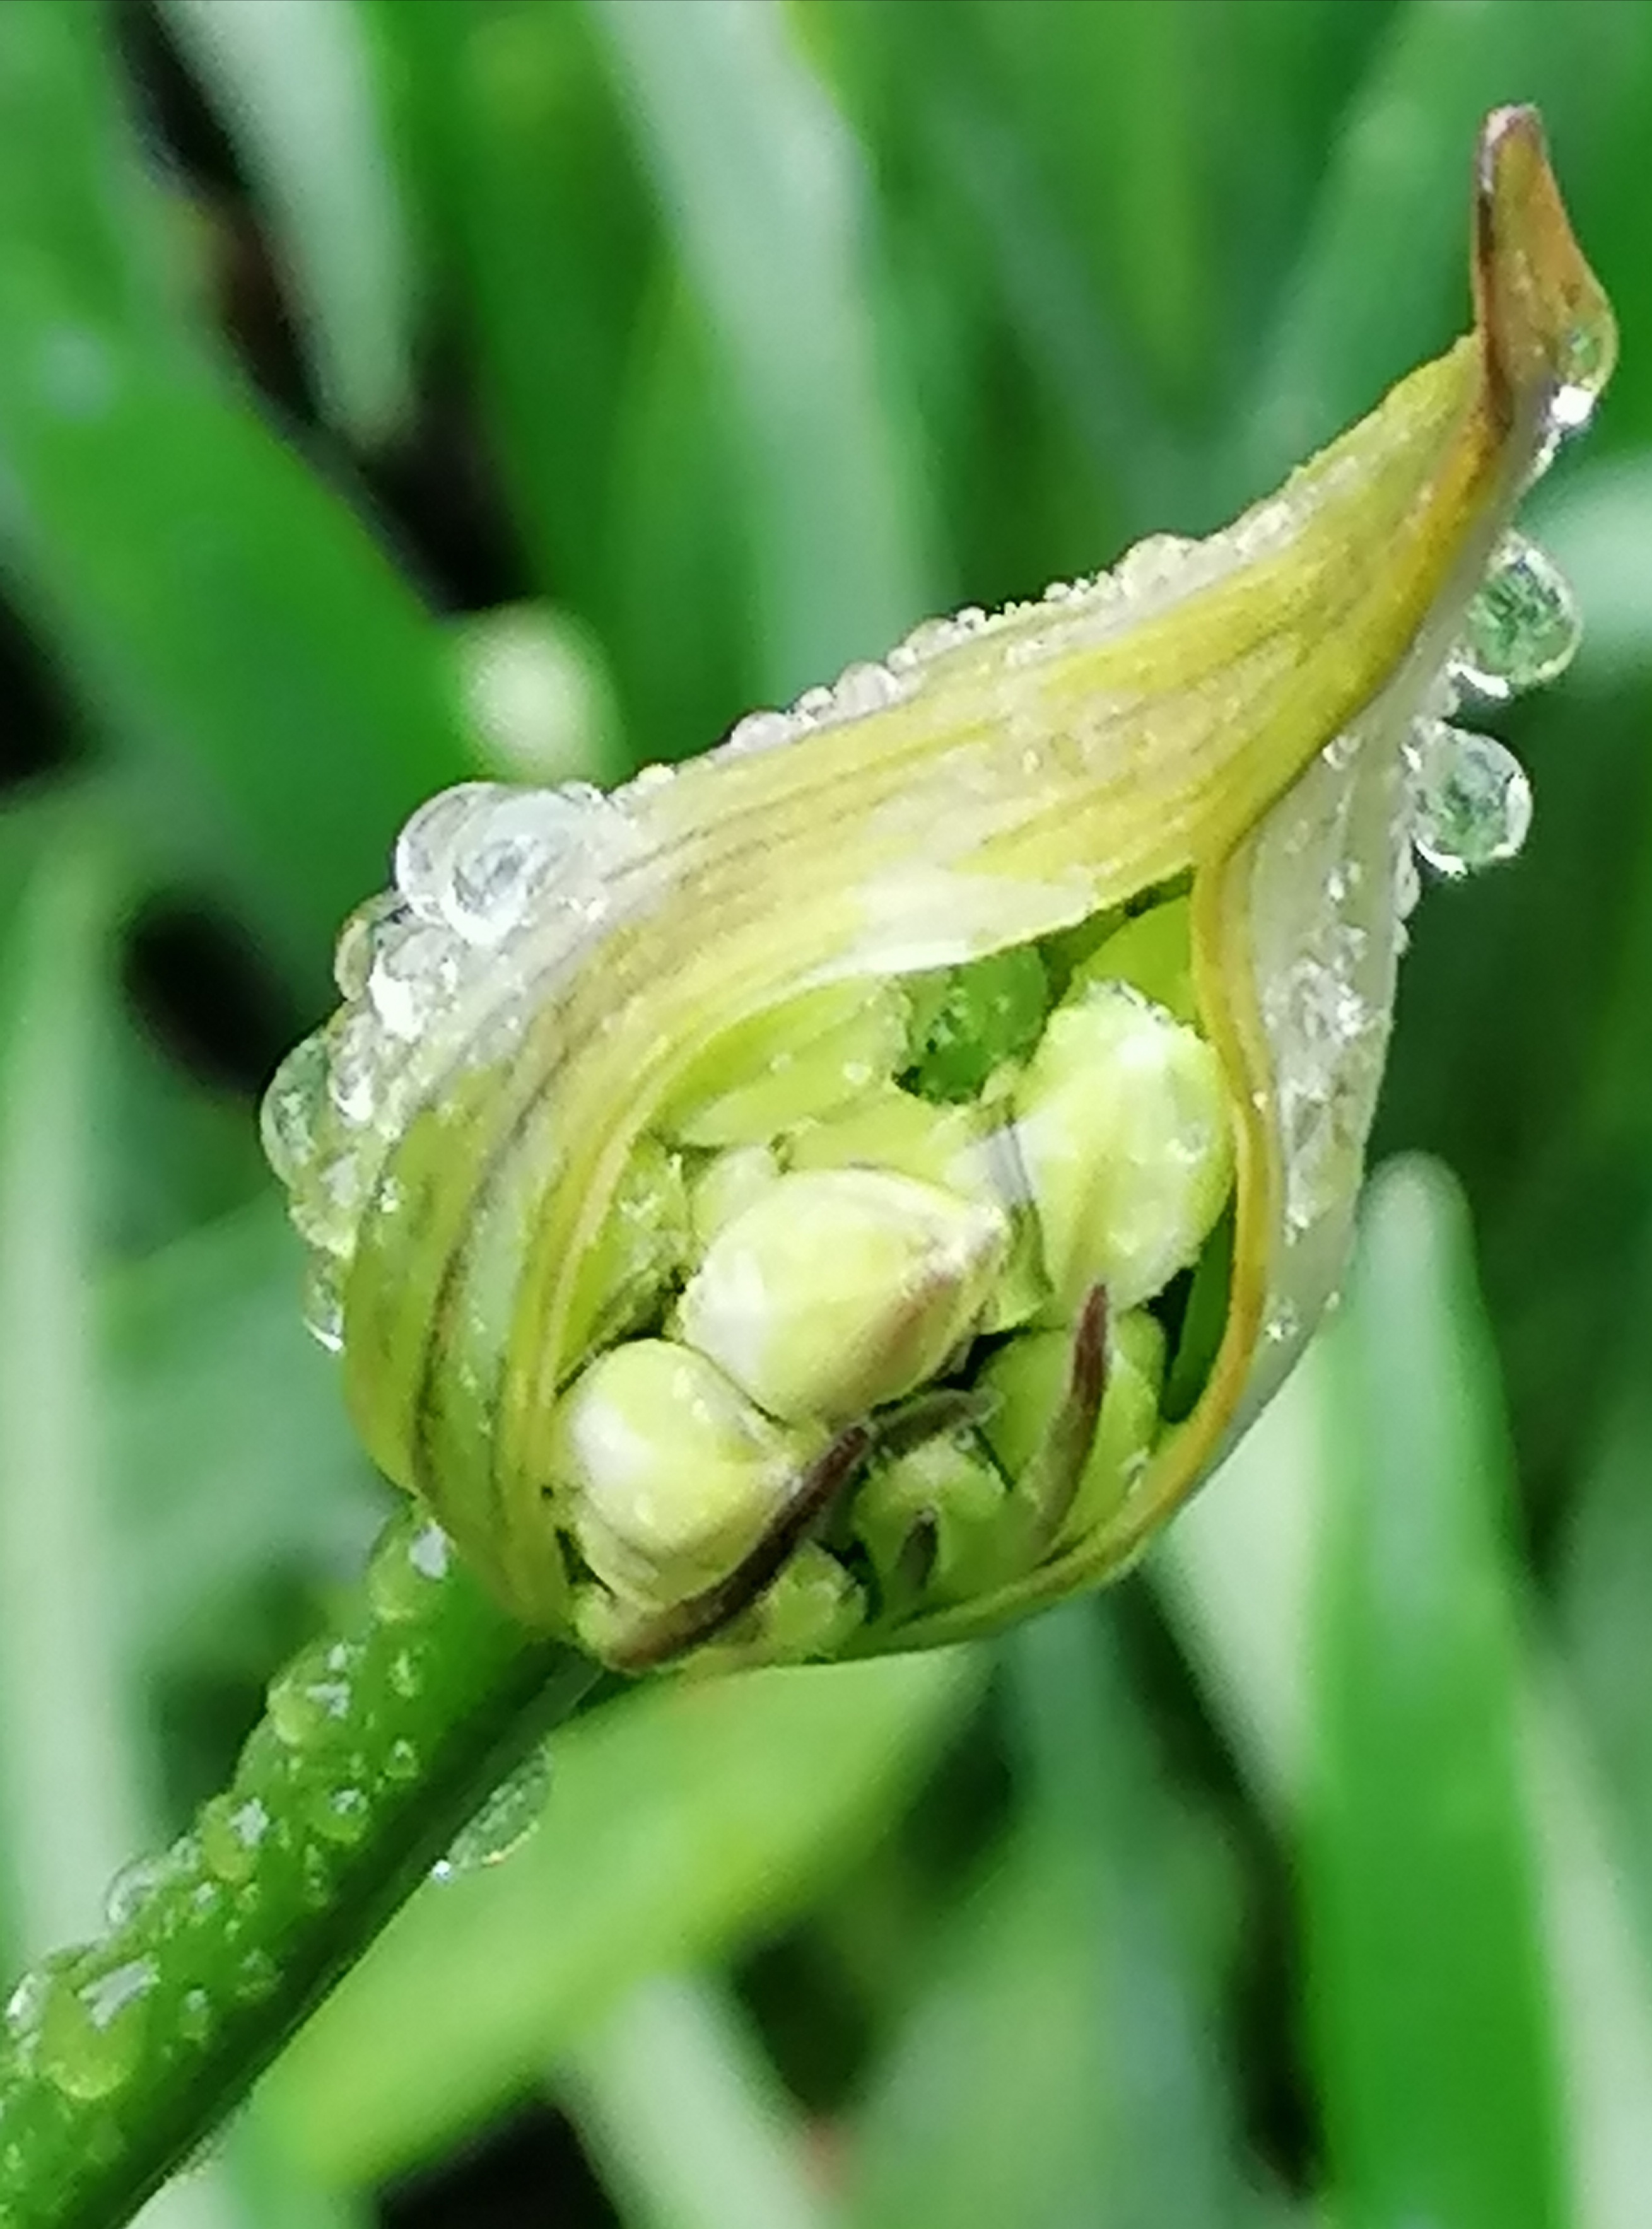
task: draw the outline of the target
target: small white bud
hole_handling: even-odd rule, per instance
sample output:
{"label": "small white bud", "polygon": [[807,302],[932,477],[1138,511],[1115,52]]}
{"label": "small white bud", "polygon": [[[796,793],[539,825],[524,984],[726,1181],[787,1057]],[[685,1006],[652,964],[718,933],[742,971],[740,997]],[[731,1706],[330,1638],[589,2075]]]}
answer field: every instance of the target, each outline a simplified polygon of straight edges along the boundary
{"label": "small white bud", "polygon": [[678,1312],[679,1335],[716,1361],[762,1408],[783,1419],[845,1423],[929,1379],[976,1325],[1008,1252],[1009,1226],[1001,1211],[916,1180],[869,1169],[789,1172],[772,1184],[721,1230],[683,1295]]}
{"label": "small white bud", "polygon": [[1234,1179],[1233,1140],[1227,1092],[1218,1056],[1203,1037],[1122,986],[1100,982],[1055,1011],[1017,1094],[1017,1141],[1042,1229],[1045,1266],[1062,1317],[1072,1317],[1095,1284],[1103,1285],[1114,1309],[1128,1310],[1157,1293],[1196,1256],[1220,1214]]}
{"label": "small white bud", "polygon": [[650,1608],[672,1606],[724,1579],[755,1545],[781,1508],[800,1473],[820,1450],[823,1435],[781,1428],[755,1407],[705,1356],[664,1340],[643,1339],[614,1347],[592,1363],[562,1400],[552,1425],[550,1466],[554,1483],[569,1494],[574,1538],[594,1573],[618,1594]]}

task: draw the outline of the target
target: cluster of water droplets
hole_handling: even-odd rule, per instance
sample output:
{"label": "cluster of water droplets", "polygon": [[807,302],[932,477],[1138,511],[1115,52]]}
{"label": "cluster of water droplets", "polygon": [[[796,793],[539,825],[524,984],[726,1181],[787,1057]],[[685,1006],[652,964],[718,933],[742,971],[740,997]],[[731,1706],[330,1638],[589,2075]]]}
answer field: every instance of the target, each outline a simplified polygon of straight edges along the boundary
{"label": "cluster of water droplets", "polygon": [[[1439,876],[1456,879],[1514,856],[1522,846],[1532,817],[1532,792],[1527,774],[1512,751],[1498,739],[1462,726],[1455,716],[1466,697],[1493,707],[1559,678],[1574,656],[1582,631],[1575,600],[1563,575],[1546,554],[1521,535],[1505,536],[1471,605],[1438,690],[1414,726],[1406,745],[1415,853]],[[1401,914],[1416,901],[1416,871],[1408,860],[1402,869]]]}
{"label": "cluster of water droplets", "polygon": [[[235,2019],[263,2003],[281,1982],[275,1953],[299,1916],[336,1901],[355,1852],[386,1827],[386,1815],[415,1797],[428,1761],[420,1748],[421,1724],[442,1732],[472,1683],[485,1689],[492,1620],[476,1640],[455,1639],[449,1544],[439,1527],[411,1511],[390,1526],[370,1564],[363,1629],[313,1643],[271,1682],[265,1718],[247,1744],[228,1788],[206,1803],[191,1830],[161,1853],[127,1868],[111,1889],[102,1939],[48,1958],[18,1982],[0,2020],[0,2221],[9,2191],[31,2187],[53,2145],[71,2142],[117,2157],[124,2143],[123,2097],[138,2079],[151,2086],[180,2062],[200,2058]],[[436,1871],[444,1879],[515,1848],[537,1819],[545,1788],[543,1752],[535,1751],[523,1770],[485,1803]]]}
{"label": "cluster of water droplets", "polygon": [[555,922],[577,937],[602,917],[614,869],[636,852],[640,836],[623,802],[582,783],[542,790],[478,781],[455,787],[427,801],[405,825],[395,844],[392,887],[362,905],[345,922],[335,950],[335,979],[343,1003],[328,1023],[290,1053],[269,1086],[261,1109],[262,1141],[272,1167],[287,1187],[292,1220],[312,1249],[305,1320],[323,1344],[336,1349],[342,1337],[342,1288],[361,1218],[389,1151],[421,1089],[421,1056],[439,1023],[494,976],[502,951]]}
{"label": "cluster of water droplets", "polygon": [[[920,623],[881,660],[853,662],[831,684],[809,688],[788,709],[751,711],[736,724],[712,756],[742,757],[798,742],[806,736],[908,701],[922,688],[932,669],[960,651],[980,647],[1038,611],[1055,623],[1072,617],[1092,624],[1097,613],[1134,617],[1142,603],[1172,588],[1183,594],[1232,562],[1249,516],[1226,534],[1202,543],[1169,534],[1150,536],[1132,547],[1110,570],[1076,580],[1052,581],[1038,599],[1011,601],[993,611],[974,605]],[[1006,655],[1011,665],[1048,656],[1054,646],[1049,635],[1036,634],[1012,643]],[[1200,568],[1196,555],[1207,551],[1209,562]]]}

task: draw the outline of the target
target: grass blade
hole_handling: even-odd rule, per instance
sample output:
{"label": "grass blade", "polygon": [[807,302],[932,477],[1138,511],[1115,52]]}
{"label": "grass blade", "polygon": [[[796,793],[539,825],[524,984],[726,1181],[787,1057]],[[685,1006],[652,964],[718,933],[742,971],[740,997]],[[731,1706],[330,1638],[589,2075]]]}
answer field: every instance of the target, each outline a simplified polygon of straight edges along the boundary
{"label": "grass blade", "polygon": [[324,416],[343,434],[364,447],[382,442],[403,426],[413,404],[414,280],[411,245],[389,156],[373,52],[355,0],[164,0],[167,26],[237,146],[286,273],[308,347]]}
{"label": "grass blade", "polygon": [[581,2040],[557,2082],[619,2204],[628,2229],[827,2229],[831,2211],[806,2175],[800,2128],[758,2038],[728,1991],[704,1979],[662,1978],[641,1985]]}
{"label": "grass blade", "polygon": [[1549,2229],[1565,2219],[1555,2031],[1541,1966],[1532,1825],[1519,1775],[1515,1636],[1506,1540],[1506,1458],[1495,1416],[1493,1365],[1474,1297],[1462,1209],[1449,1184],[1420,1165],[1398,1165],[1375,1187],[1347,1314],[1330,1341],[1340,1414],[1315,1609],[1315,1747],[1304,1847],[1313,2019],[1334,2177],[1352,2225],[1447,2220],[1456,2229]]}
{"label": "grass blade", "polygon": [[595,11],[683,265],[715,331],[743,427],[755,590],[768,691],[782,700],[855,657],[876,656],[925,608],[925,570],[871,312],[865,180],[844,124],[792,42],[781,11],[711,0],[685,10],[632,0],[601,0]]}
{"label": "grass blade", "polygon": [[1047,1615],[1009,1640],[1011,1702],[1025,1764],[1025,1805],[1010,1841],[950,1931],[933,1985],[911,2015],[862,2117],[856,2229],[1017,2229],[1082,2221],[1094,2229],[1135,2229],[1173,2221],[1180,2229],[1225,2229],[1252,2216],[1237,2171],[1206,1975],[1193,1953],[1188,1913],[1172,1885],[1186,1879],[1187,1820],[1158,1795],[1154,1757],[1104,1611],[1082,1602]]}
{"label": "grass blade", "polygon": [[423,1891],[300,2036],[267,2080],[265,2091],[299,2155],[327,2182],[359,2183],[413,2163],[540,2076],[581,2029],[648,1975],[709,1960],[804,1902],[826,1871],[874,1832],[978,1693],[980,1660],[955,1653],[816,1671],[755,1673],[734,1682],[653,1689],[601,1712],[557,1738],[553,1830],[535,1837],[506,1864]]}

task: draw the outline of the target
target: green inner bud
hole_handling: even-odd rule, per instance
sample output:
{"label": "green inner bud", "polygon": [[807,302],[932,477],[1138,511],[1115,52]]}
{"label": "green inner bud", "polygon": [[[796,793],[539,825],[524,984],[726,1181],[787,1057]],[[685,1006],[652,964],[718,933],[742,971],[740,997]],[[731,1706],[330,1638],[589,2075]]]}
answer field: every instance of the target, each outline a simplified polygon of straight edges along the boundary
{"label": "green inner bud", "polygon": [[1004,1523],[1007,1492],[1003,1478],[974,1430],[941,1433],[875,1468],[855,1500],[854,1530],[870,1556],[885,1604],[900,1609],[926,1597],[935,1603],[961,1602],[1000,1583],[1006,1564]]}
{"label": "green inner bud", "polygon": [[847,1422],[926,1383],[974,1329],[1009,1252],[1009,1225],[1000,1210],[910,1178],[865,1169],[794,1172],[775,1181],[719,1231],[684,1294],[676,1316],[680,1337],[714,1359],[762,1408],[781,1419]]}
{"label": "green inner bud", "polygon": [[908,1050],[911,1004],[901,986],[887,981],[851,980],[813,990],[729,1031],[695,1064],[665,1113],[665,1126],[673,1136],[688,1145],[715,1147],[766,1142],[798,1122],[849,1105],[889,1079]]}
{"label": "green inner bud", "polygon": [[[1147,1310],[1135,1310],[1121,1317],[1109,1331],[1107,1387],[1094,1442],[1075,1497],[1055,1536],[1057,1547],[1080,1537],[1117,1509],[1142,1469],[1156,1437],[1167,1344],[1162,1326]],[[983,1424],[984,1436],[1006,1475],[1012,1480],[1026,1474],[1065,1395],[1070,1361],[1070,1340],[1064,1332],[1030,1332],[1011,1340],[987,1363],[980,1376],[980,1388],[996,1399]]]}
{"label": "green inner bud", "polygon": [[1189,899],[1181,897],[1164,902],[1128,919],[1073,968],[1068,988],[1069,998],[1100,982],[1129,984],[1180,1022],[1192,1025],[1198,1018],[1192,983]]}
{"label": "green inner bud", "polygon": [[572,1312],[572,1336],[575,1352],[585,1353],[640,1326],[658,1311],[668,1286],[687,1263],[691,1242],[690,1205],[680,1158],[646,1136],[630,1159],[599,1241],[582,1264]]}
{"label": "green inner bud", "polygon": [[640,1606],[666,1607],[702,1591],[726,1576],[760,1540],[796,1479],[825,1440],[819,1429],[785,1429],[756,1409],[704,1355],[661,1339],[639,1339],[614,1346],[589,1365],[558,1405],[552,1437],[553,1489],[566,1496],[575,1544],[592,1572],[615,1593]]}
{"label": "green inner bud", "polygon": [[1234,1168],[1232,1123],[1224,1078],[1216,1052],[1195,1030],[1147,1004],[1129,986],[1098,981],[1078,988],[1052,1016],[1016,1095],[1016,1140],[1038,1212],[1058,1320],[1071,1320],[1092,1287],[1103,1286],[1115,1309],[1130,1309],[1159,1292],[1196,1257],[1229,1195]]}
{"label": "green inner bud", "polygon": [[697,1252],[703,1252],[717,1233],[781,1172],[779,1160],[768,1146],[761,1144],[730,1148],[705,1162],[693,1175],[689,1185],[689,1211],[692,1240]]}
{"label": "green inner bud", "polygon": [[980,960],[923,979],[913,986],[912,1063],[906,1079],[921,1096],[942,1102],[974,1098],[998,1067],[1025,1057],[1037,1042],[1049,1004],[1049,982],[1042,956],[1036,946],[1025,946],[985,956]]}
{"label": "green inner bud", "polygon": [[[666,1331],[612,1347],[565,1396],[554,1427],[557,1517],[595,1579],[578,1591],[577,1623],[586,1644],[624,1661],[640,1613],[665,1611],[731,1579],[791,1510],[810,1463],[860,1434],[834,1495],[768,1571],[756,1553],[754,1593],[701,1653],[768,1661],[832,1653],[869,1618],[877,1628],[991,1595],[1112,1517],[1133,1488],[1168,1416],[1185,1414],[1208,1373],[1226,1313],[1233,1161],[1231,1115],[1217,1057],[1196,1026],[1186,896],[1179,890],[1131,915],[1110,910],[1050,941],[884,986],[858,980],[811,991],[724,1035],[673,1096],[665,1121],[672,1147],[646,1138],[635,1153],[578,1290],[590,1341]],[[1072,1400],[1078,1328],[1099,1286],[1109,1320],[1104,1396],[1070,1504],[1048,1466]]]}

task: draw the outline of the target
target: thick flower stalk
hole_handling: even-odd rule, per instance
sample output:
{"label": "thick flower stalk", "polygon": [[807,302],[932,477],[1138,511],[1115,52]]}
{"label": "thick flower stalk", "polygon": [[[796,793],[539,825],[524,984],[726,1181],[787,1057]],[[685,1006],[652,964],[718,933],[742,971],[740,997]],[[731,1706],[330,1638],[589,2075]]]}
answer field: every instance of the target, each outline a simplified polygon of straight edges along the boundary
{"label": "thick flower stalk", "polygon": [[1531,112],[1504,110],[1483,131],[1473,199],[1475,331],[1236,524],[1200,543],[1154,537],[1107,574],[995,614],[961,612],[781,712],[753,714],[702,761],[645,772],[615,795],[470,785],[431,801],[401,834],[392,889],[347,923],[337,953],[340,1011],[283,1066],[266,1104],[266,1142],[313,1254],[312,1326],[341,1356],[350,1404],[374,1458],[413,1500],[375,1560],[360,1619],[285,1672],[231,1786],[167,1855],[124,1885],[106,1938],[31,1975],[13,2000],[0,2097],[0,2224],[115,2221],[229,2101],[508,1766],[605,1667],[723,1666],[922,1647],[980,1631],[1124,1568],[1257,1414],[1311,1335],[1341,1275],[1420,856],[1452,875],[1518,848],[1530,792],[1503,747],[1456,723],[1461,699],[1494,703],[1561,668],[1577,633],[1565,585],[1509,524],[1518,498],[1604,386],[1615,346],[1610,309],[1572,242]]}

